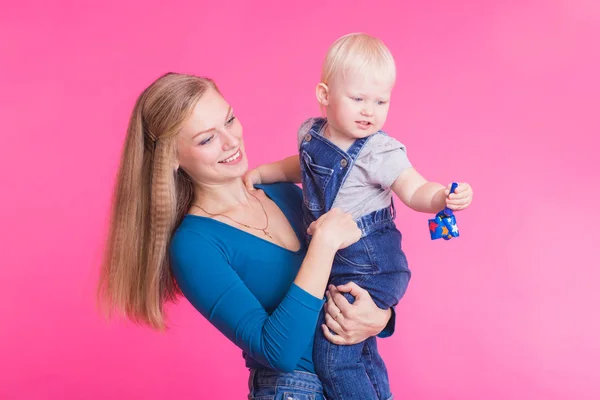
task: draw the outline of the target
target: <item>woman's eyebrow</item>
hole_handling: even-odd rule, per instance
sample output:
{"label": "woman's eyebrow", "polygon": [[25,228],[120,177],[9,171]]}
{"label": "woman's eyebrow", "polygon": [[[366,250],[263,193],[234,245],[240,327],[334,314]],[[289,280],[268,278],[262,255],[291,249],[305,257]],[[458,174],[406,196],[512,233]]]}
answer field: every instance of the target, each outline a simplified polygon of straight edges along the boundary
{"label": "woman's eyebrow", "polygon": [[[202,134],[210,132],[216,129],[216,128],[212,127],[214,128],[209,128],[205,130],[198,132],[191,138],[194,139],[198,136]],[[232,107],[230,106],[229,105],[228,110],[225,116],[225,123],[226,123],[232,110]]]}

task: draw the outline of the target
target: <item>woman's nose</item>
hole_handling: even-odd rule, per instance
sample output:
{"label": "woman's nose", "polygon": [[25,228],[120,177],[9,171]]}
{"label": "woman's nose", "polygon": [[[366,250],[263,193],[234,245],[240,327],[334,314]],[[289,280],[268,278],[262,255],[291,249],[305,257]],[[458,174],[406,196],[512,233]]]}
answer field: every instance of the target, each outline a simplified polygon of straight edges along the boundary
{"label": "woman's nose", "polygon": [[222,133],[221,138],[222,136],[223,149],[226,150],[232,149],[238,147],[240,144],[240,138],[236,135],[229,131],[225,130]]}

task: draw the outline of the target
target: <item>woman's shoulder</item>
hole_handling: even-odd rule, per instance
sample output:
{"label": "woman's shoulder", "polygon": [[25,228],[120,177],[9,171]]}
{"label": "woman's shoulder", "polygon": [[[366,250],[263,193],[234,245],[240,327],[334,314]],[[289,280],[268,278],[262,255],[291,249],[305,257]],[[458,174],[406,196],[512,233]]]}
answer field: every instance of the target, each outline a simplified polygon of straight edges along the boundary
{"label": "woman's shoulder", "polygon": [[186,215],[174,232],[169,245],[171,252],[176,252],[187,249],[188,247],[200,245],[204,246],[208,244],[210,238],[203,234],[203,230],[205,221],[193,215]]}
{"label": "woman's shoulder", "polygon": [[223,254],[223,244],[227,243],[228,233],[223,224],[208,218],[188,214],[183,219],[173,234],[169,244],[169,251],[171,258],[176,260],[200,253],[206,256],[218,256]]}

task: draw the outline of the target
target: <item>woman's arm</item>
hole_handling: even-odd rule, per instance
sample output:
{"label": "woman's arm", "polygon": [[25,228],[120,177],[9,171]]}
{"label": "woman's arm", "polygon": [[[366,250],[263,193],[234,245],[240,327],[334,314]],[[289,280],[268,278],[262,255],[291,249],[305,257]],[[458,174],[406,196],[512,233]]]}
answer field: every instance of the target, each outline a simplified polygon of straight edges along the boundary
{"label": "woman's arm", "polygon": [[317,297],[322,297],[325,292],[326,287],[331,271],[334,256],[337,251],[346,247],[354,243],[360,239],[361,233],[351,215],[342,212],[335,207],[311,224],[308,229],[308,234],[313,236],[306,256],[294,282],[300,287]]}
{"label": "woman's arm", "polygon": [[281,371],[292,371],[304,353],[314,334],[319,312],[323,303],[322,298],[335,252],[342,246],[351,244],[360,238],[360,231],[351,217],[336,211],[323,216],[320,225],[313,226],[314,236],[296,279],[279,305],[270,315],[233,269],[222,251],[206,237],[198,233],[184,230],[176,233],[171,244],[171,264],[178,284],[188,301],[220,331],[235,344],[259,362]]}

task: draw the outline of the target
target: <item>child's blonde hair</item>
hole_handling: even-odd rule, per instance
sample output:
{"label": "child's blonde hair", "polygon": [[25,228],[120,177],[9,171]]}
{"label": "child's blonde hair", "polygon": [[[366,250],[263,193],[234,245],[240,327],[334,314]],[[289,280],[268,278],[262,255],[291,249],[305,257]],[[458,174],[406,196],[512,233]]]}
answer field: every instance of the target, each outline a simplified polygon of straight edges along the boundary
{"label": "child's blonde hair", "polygon": [[394,83],[396,76],[396,70],[394,58],[389,50],[382,40],[363,33],[351,33],[339,38],[332,44],[327,53],[322,67],[321,82],[327,85],[329,85],[333,78],[341,74],[342,78],[349,71],[355,72],[361,74],[369,73],[374,74],[383,79],[389,79]]}

